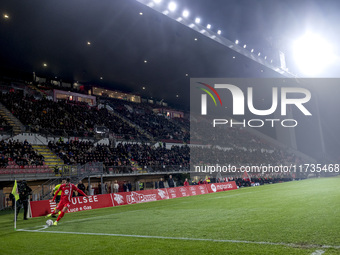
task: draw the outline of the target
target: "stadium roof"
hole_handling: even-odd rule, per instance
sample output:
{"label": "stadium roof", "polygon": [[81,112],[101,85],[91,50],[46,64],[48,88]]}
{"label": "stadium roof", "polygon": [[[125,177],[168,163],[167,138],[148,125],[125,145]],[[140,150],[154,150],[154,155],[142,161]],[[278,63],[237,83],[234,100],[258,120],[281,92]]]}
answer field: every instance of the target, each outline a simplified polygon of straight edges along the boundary
{"label": "stadium roof", "polygon": [[[30,73],[34,71],[38,74],[60,79],[106,86],[140,93],[144,96],[158,98],[183,107],[187,106],[189,77],[272,77],[277,75],[270,70],[221,45],[197,32],[134,0],[72,1],[13,1],[3,2],[1,8],[0,42],[1,52],[1,67]],[[180,0],[176,11],[180,17],[184,9],[189,11],[189,19],[200,18],[202,25],[212,24],[211,30],[216,32],[221,29],[221,36],[233,41],[238,40],[240,45],[246,45],[249,50],[254,49],[254,54],[260,53],[263,58],[267,55],[267,61],[273,60],[274,65],[279,66],[278,51],[286,52],[288,63],[292,63],[289,56],[289,41],[299,36],[311,23],[321,29],[329,23],[319,22],[326,14],[330,23],[337,24],[338,16],[334,17],[334,1],[320,4],[316,1],[259,1],[246,0],[234,1]],[[159,3],[166,11],[169,0],[164,0]],[[328,27],[328,33],[335,31]],[[288,68],[295,67],[288,64]]]}
{"label": "stadium roof", "polygon": [[[144,97],[161,99],[180,108],[189,109],[189,77],[281,77],[278,73],[226,47],[164,15],[147,6],[148,2],[157,2],[153,0],[110,0],[92,1],[88,0],[56,1],[25,1],[13,0],[0,3],[1,18],[0,23],[0,64],[1,74],[17,73],[32,74],[70,81],[96,85],[124,91],[138,93]],[[339,26],[334,26],[340,22],[338,1],[289,1],[267,0],[260,1],[248,0],[182,0],[177,2],[177,8],[174,12],[180,17],[185,9],[188,10],[189,18],[193,21],[199,16],[202,26],[211,25],[210,30],[216,33],[219,29],[222,36],[235,43],[237,39],[240,46],[245,46],[250,52],[253,48],[255,54],[261,53],[260,57],[269,61],[273,60],[273,65],[280,66],[278,51],[285,52],[288,70],[295,74],[299,72],[293,60],[291,46],[293,41],[310,29],[327,37],[329,41],[338,42]],[[319,75],[326,77],[338,77],[339,64],[335,64]],[[331,92],[326,96],[328,104],[337,103],[337,98],[329,98],[337,93]],[[161,0],[159,4],[166,11],[170,0]]]}

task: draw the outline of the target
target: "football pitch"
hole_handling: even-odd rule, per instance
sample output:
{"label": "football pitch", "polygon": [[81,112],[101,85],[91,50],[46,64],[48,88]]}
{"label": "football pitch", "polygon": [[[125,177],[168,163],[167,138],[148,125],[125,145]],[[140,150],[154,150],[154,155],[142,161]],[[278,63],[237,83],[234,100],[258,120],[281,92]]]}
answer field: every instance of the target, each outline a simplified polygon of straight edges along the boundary
{"label": "football pitch", "polygon": [[20,212],[16,232],[13,227],[13,213],[1,213],[0,218],[0,254],[189,254],[340,254],[340,176],[331,178],[312,179],[246,188],[230,191],[138,204],[114,207],[66,214],[57,226],[45,227],[45,217],[35,218],[24,221]]}

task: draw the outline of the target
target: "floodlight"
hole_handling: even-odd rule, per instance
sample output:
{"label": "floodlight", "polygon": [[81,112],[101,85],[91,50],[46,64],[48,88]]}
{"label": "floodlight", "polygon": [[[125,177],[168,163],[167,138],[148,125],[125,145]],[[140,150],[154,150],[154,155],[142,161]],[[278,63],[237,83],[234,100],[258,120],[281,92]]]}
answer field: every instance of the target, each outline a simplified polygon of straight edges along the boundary
{"label": "floodlight", "polygon": [[326,40],[319,35],[311,33],[312,32],[307,32],[307,33],[294,42],[293,49],[294,57],[297,64],[303,74],[308,75],[315,75],[321,72],[334,61],[334,55],[332,47]]}
{"label": "floodlight", "polygon": [[174,2],[170,2],[168,5],[168,9],[171,11],[175,11],[177,8],[177,4]]}
{"label": "floodlight", "polygon": [[183,17],[185,18],[189,17],[189,11],[188,10],[184,10],[182,14]]}

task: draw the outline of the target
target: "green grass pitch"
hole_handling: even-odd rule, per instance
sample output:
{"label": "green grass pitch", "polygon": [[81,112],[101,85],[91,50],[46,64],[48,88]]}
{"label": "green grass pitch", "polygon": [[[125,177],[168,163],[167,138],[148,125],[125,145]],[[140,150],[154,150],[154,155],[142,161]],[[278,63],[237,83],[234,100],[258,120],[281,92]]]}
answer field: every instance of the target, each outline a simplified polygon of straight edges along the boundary
{"label": "green grass pitch", "polygon": [[0,254],[189,254],[340,254],[340,177],[333,177],[290,182],[256,187],[242,188],[238,190],[167,200],[66,214],[57,226],[43,228],[46,219],[42,217],[23,221],[21,212],[17,224],[17,232],[13,227],[13,213],[1,213],[0,218]]}

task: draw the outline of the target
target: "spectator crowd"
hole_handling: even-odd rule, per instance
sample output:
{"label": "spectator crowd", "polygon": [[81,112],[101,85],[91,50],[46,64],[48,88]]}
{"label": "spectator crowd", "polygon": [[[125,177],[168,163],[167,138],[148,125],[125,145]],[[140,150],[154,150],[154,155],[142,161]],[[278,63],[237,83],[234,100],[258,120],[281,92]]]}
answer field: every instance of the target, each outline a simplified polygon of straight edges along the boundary
{"label": "spectator crowd", "polygon": [[33,148],[31,144],[26,141],[22,142],[18,141],[8,140],[9,141],[2,140],[0,143],[0,168],[6,168],[10,163],[14,163],[19,166],[39,166],[44,164],[44,157],[36,152]]}

